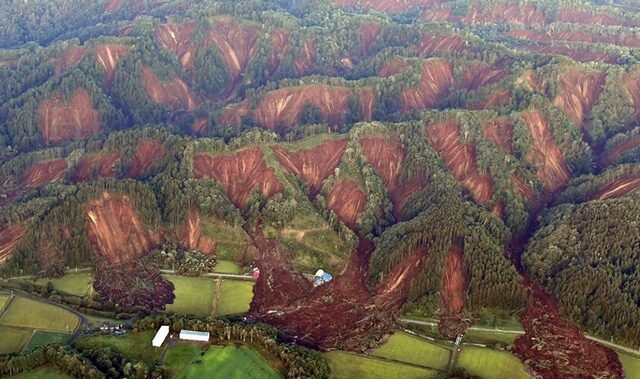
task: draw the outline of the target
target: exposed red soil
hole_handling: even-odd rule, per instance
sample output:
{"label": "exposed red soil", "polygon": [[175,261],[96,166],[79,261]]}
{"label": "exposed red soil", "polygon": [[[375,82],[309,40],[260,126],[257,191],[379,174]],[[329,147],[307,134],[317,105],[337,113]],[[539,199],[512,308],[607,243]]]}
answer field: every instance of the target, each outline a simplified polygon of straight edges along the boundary
{"label": "exposed red soil", "polygon": [[112,12],[116,10],[121,5],[122,1],[123,0],[107,0],[107,1],[104,8],[105,12]]}
{"label": "exposed red soil", "polygon": [[409,9],[418,8],[427,8],[438,3],[441,0],[333,0],[333,3],[339,7],[348,8],[352,8],[356,7],[366,9],[371,9],[379,12],[396,13],[402,12]]}
{"label": "exposed red soil", "polygon": [[628,75],[623,75],[621,82],[625,89],[629,97],[633,104],[635,110],[635,114],[636,118],[640,117],[640,74],[630,74]]}
{"label": "exposed red soil", "polygon": [[207,237],[202,234],[202,228],[200,215],[197,209],[193,208],[188,213],[184,225],[179,228],[176,233],[178,240],[183,247],[187,249],[199,251],[206,254],[212,254],[216,248],[216,242]]}
{"label": "exposed red soil", "polygon": [[154,238],[144,227],[138,214],[128,196],[124,195],[116,196],[104,191],[101,196],[96,199],[87,202],[85,207],[86,217],[86,228],[89,238],[99,255],[105,258],[113,266],[123,265],[144,255],[154,246],[159,244],[159,238]]}
{"label": "exposed red soil", "polygon": [[447,21],[452,19],[452,7],[442,7],[444,8],[429,9],[422,13],[421,19],[428,21],[435,22],[442,22]]}
{"label": "exposed red soil", "polygon": [[[189,127],[189,132],[193,135],[197,136],[201,136],[206,134],[208,129],[208,119],[204,118],[200,119],[198,119],[193,122]],[[240,120],[238,120],[239,124]]]}
{"label": "exposed red soil", "polygon": [[342,179],[334,186],[329,195],[327,203],[328,208],[332,210],[343,223],[353,230],[356,230],[356,222],[367,202],[367,196],[364,191],[360,189],[357,183],[352,180],[346,179]]}
{"label": "exposed red soil", "polygon": [[294,69],[299,76],[303,76],[309,73],[313,68],[315,64],[316,48],[316,40],[307,40],[304,44],[304,50],[301,56],[297,57],[294,61]]}
{"label": "exposed red soil", "polygon": [[527,71],[522,77],[518,78],[515,82],[516,85],[524,85],[528,87],[535,92],[542,94],[544,93],[544,89],[542,85],[535,75],[532,71]]}
{"label": "exposed red soil", "polygon": [[428,57],[438,53],[457,53],[466,49],[466,43],[464,39],[458,35],[454,35],[438,33],[430,33],[425,35],[421,42],[416,48],[416,54],[419,55]]}
{"label": "exposed red soil", "polygon": [[32,189],[50,183],[62,180],[67,167],[67,162],[63,159],[58,159],[56,160],[51,160],[39,162],[32,166],[20,181],[20,182],[25,188]]}
{"label": "exposed red soil", "polygon": [[227,125],[238,126],[242,123],[242,118],[250,113],[251,109],[250,108],[251,106],[249,100],[245,100],[239,103],[231,105],[225,108],[223,114],[219,118],[219,124],[223,125]]}
{"label": "exposed red soil", "polygon": [[426,109],[437,106],[448,94],[453,84],[453,67],[451,63],[443,60],[428,60],[423,62],[421,78],[418,87],[414,88],[407,88],[402,91],[403,105],[403,113],[413,109],[420,110]]}
{"label": "exposed red soil", "polygon": [[553,104],[563,110],[576,125],[583,129],[586,127],[586,123],[585,116],[589,114],[592,108],[597,101],[604,88],[606,76],[603,72],[595,71],[586,71],[575,69],[570,69],[563,73],[560,80],[561,90],[557,97],[553,100]]}
{"label": "exposed red soil", "polygon": [[147,140],[140,143],[137,148],[129,167],[128,174],[129,178],[137,178],[146,175],[151,167],[156,163],[160,161],[165,157],[167,153],[166,149],[155,140]]}
{"label": "exposed red soil", "polygon": [[281,128],[299,124],[301,111],[305,104],[310,104],[319,108],[323,118],[332,127],[341,124],[343,115],[348,111],[349,98],[353,92],[351,88],[322,85],[316,86],[288,87],[267,93],[259,105],[252,113],[254,121],[262,127],[275,132],[279,132]]}
{"label": "exposed red soil", "polygon": [[524,45],[517,47],[520,49],[534,52],[550,54],[563,55],[580,62],[596,62],[614,64],[618,64],[618,57],[599,51],[593,51],[581,48],[572,48],[561,46],[546,46]]}
{"label": "exposed red soil", "polygon": [[372,121],[375,109],[376,96],[373,88],[367,87],[360,90],[359,96],[361,112],[361,121],[366,121],[364,122]]}
{"label": "exposed red soil", "polygon": [[425,266],[428,252],[425,250],[417,250],[412,254],[392,269],[386,276],[383,282],[374,289],[374,293],[375,303],[379,306],[390,311],[395,314],[400,312],[406,300],[407,295],[411,289],[412,279],[421,273]]}
{"label": "exposed red soil", "polygon": [[405,150],[399,142],[391,139],[376,137],[363,138],[361,142],[367,161],[376,171],[382,178],[388,190],[396,215],[400,215],[402,210],[408,199],[414,192],[421,188],[425,184],[418,181],[411,181],[407,183],[400,183],[399,178],[400,170],[406,156]]}
{"label": "exposed red soil", "polygon": [[270,146],[279,162],[291,173],[301,178],[310,190],[310,195],[313,199],[319,192],[325,179],[334,173],[335,169],[339,165],[348,142],[348,138],[339,140],[328,140],[312,148],[304,149],[300,149],[293,152],[279,146]]}
{"label": "exposed red soil", "polygon": [[466,16],[461,19],[461,22],[467,24],[515,24],[528,25],[539,24],[541,25],[545,23],[545,16],[534,4],[521,5],[514,3],[500,2],[489,8],[485,8],[478,4],[473,5]]}
{"label": "exposed red soil", "polygon": [[284,57],[288,55],[291,49],[291,46],[289,42],[289,34],[283,31],[275,31],[272,33],[271,46],[271,50],[269,68],[269,72],[268,77],[270,78],[277,70],[280,66],[282,57]]}
{"label": "exposed red soil", "polygon": [[102,45],[96,48],[94,54],[96,61],[105,69],[105,80],[107,83],[111,83],[114,75],[117,62],[127,54],[134,47],[131,45],[124,45],[108,44],[106,45]]}
{"label": "exposed red soil", "polygon": [[530,373],[535,377],[546,378],[625,378],[623,368],[615,352],[585,338],[574,325],[564,320],[560,315],[554,302],[538,285],[528,284],[531,294],[525,313],[520,319],[526,334],[517,338],[513,346],[513,351],[525,365]]}
{"label": "exposed red soil", "polygon": [[380,70],[378,75],[381,77],[389,77],[407,71],[413,67],[412,62],[408,61],[396,59],[397,60],[392,60],[387,62]]}
{"label": "exposed red soil", "polygon": [[626,151],[633,149],[640,146],[640,135],[637,135],[630,138],[622,143],[618,145],[613,149],[604,157],[603,162],[606,167],[616,161],[618,157]]}
{"label": "exposed red soil", "polygon": [[640,186],[640,176],[628,176],[630,177],[620,178],[616,180],[610,184],[597,191],[591,198],[593,200],[604,200],[614,198],[618,198],[624,196],[637,190]]}
{"label": "exposed red soil", "polygon": [[459,125],[455,122],[444,122],[427,127],[426,133],[432,145],[440,154],[446,166],[460,183],[462,187],[468,191],[476,202],[482,205],[486,205],[493,195],[493,190],[490,178],[480,174],[477,168],[475,160],[475,147],[468,143],[462,142],[461,138]]}
{"label": "exposed red soil", "polygon": [[506,104],[512,97],[511,93],[507,90],[500,90],[493,93],[482,100],[474,103],[469,104],[464,108],[475,110],[488,109]]}
{"label": "exposed red soil", "polygon": [[375,43],[382,29],[381,25],[376,23],[368,23],[363,25],[360,31],[360,38],[361,52],[364,57],[370,56],[369,55],[372,47]]}
{"label": "exposed red soil", "polygon": [[461,248],[453,245],[447,253],[447,262],[442,282],[441,297],[442,312],[444,317],[451,317],[459,315],[462,311],[464,307],[465,277],[465,271],[463,261],[463,252]]}
{"label": "exposed red soil", "polygon": [[522,118],[527,125],[531,133],[533,140],[532,150],[527,160],[533,162],[537,165],[537,176],[541,181],[545,189],[551,192],[555,192],[565,186],[571,176],[570,172],[565,160],[561,148],[556,143],[549,127],[548,121],[544,115],[539,111],[533,111],[528,113],[523,114]]}
{"label": "exposed red soil", "polygon": [[101,128],[101,116],[93,107],[92,101],[88,92],[83,89],[78,89],[71,99],[66,102],[60,94],[54,94],[52,98],[42,101],[39,107],[40,126],[43,140],[47,142],[55,143],[63,141],[81,138],[100,132]]}
{"label": "exposed red soil", "polygon": [[142,72],[142,78],[143,84],[152,101],[166,105],[175,110],[183,109],[192,110],[196,108],[200,104],[197,98],[190,90],[186,83],[176,75],[170,82],[162,82],[158,79],[153,71],[147,67],[143,67]]}
{"label": "exposed red soil", "polygon": [[515,174],[511,174],[510,179],[511,183],[515,186],[519,194],[524,198],[530,201],[534,200],[535,196],[532,187],[528,184],[522,179]]}
{"label": "exposed red soil", "polygon": [[159,41],[161,46],[174,52],[183,67],[188,68],[192,67],[192,61],[197,52],[197,48],[193,42],[194,32],[197,25],[196,21],[192,21],[179,24],[171,23],[159,25],[155,30],[155,34]]}
{"label": "exposed red soil", "polygon": [[504,205],[502,201],[498,201],[490,212],[496,217],[500,219],[504,216]]}
{"label": "exposed red soil", "polygon": [[240,209],[245,209],[252,190],[257,189],[268,199],[276,194],[284,191],[284,187],[275,176],[275,170],[267,166],[264,160],[263,152],[257,147],[239,151],[229,155],[220,155],[214,156],[204,153],[196,154],[193,159],[193,172],[196,178],[211,177],[221,184],[230,200]]}
{"label": "exposed red soil", "polygon": [[632,24],[625,20],[608,14],[603,12],[598,12],[594,14],[587,10],[567,9],[560,9],[554,20],[556,22],[587,24],[619,26],[631,26]]}
{"label": "exposed red soil", "polygon": [[78,46],[71,48],[67,51],[61,56],[54,59],[55,66],[54,69],[54,74],[57,76],[61,74],[65,70],[69,68],[78,62],[83,58],[85,50],[83,47]]}
{"label": "exposed red soil", "polygon": [[466,66],[463,72],[462,83],[462,87],[470,90],[474,90],[484,86],[494,84],[498,82],[506,76],[507,72],[496,68],[490,65],[480,64],[473,64]]}
{"label": "exposed red soil", "polygon": [[10,254],[27,232],[27,227],[23,223],[18,225],[7,225],[0,228],[0,263],[7,258],[9,254]]}
{"label": "exposed red soil", "polygon": [[0,63],[0,68],[10,67],[14,67],[17,65],[18,61],[17,59],[11,59],[9,60],[1,60]]}
{"label": "exposed red soil", "polygon": [[75,169],[72,180],[76,183],[100,177],[105,177],[114,178],[116,175],[116,162],[120,159],[121,153],[119,150],[114,152],[108,153],[103,152],[96,154],[83,157],[78,163]]}
{"label": "exposed red soil", "polygon": [[510,154],[513,152],[512,146],[513,126],[509,120],[504,118],[497,118],[499,119],[488,120],[482,123],[482,129],[484,136],[498,146],[502,148],[505,153]]}

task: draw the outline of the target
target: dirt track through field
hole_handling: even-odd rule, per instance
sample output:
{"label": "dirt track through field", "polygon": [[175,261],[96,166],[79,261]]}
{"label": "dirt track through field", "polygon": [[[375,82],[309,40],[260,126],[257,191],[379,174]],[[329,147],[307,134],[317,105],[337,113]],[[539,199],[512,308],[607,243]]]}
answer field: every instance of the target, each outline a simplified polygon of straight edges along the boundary
{"label": "dirt track through field", "polygon": [[214,281],[216,282],[214,295],[211,312],[211,317],[216,319],[217,315],[217,311],[221,296],[221,290],[222,280],[224,279],[218,278]]}

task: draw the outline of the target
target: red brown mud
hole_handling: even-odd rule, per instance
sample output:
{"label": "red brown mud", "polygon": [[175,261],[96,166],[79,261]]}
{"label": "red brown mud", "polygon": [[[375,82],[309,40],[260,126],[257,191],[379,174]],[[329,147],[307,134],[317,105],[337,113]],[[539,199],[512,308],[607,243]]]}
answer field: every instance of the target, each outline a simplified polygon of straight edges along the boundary
{"label": "red brown mud", "polygon": [[152,236],[144,227],[132,203],[127,195],[116,196],[104,191],[101,196],[93,200],[88,201],[85,207],[86,219],[86,229],[90,240],[99,255],[107,259],[112,266],[117,266],[125,264],[140,257],[149,251],[154,246],[161,242]]}
{"label": "red brown mud", "polygon": [[457,35],[453,35],[438,33],[430,33],[425,35],[421,42],[416,48],[416,53],[417,55],[429,57],[437,53],[457,53],[466,49],[466,43],[464,39]]}
{"label": "red brown mud", "polygon": [[583,130],[586,126],[585,116],[589,114],[592,108],[597,101],[604,88],[606,76],[603,72],[595,71],[586,71],[575,69],[570,69],[563,73],[560,80],[561,90],[557,97],[553,100],[553,104],[563,110],[575,124]]}
{"label": "red brown mud", "polygon": [[355,230],[357,221],[367,202],[367,196],[364,191],[360,189],[357,183],[352,180],[346,179],[342,179],[335,185],[328,196],[327,207],[332,210],[343,223],[352,230]]}
{"label": "red brown mud", "polygon": [[176,233],[179,242],[184,248],[192,250],[197,250],[205,254],[212,254],[215,250],[216,246],[216,242],[207,237],[202,234],[202,228],[200,215],[196,208],[192,208],[188,213],[184,225],[179,228]]}
{"label": "red brown mud", "polygon": [[65,70],[69,68],[78,62],[83,58],[85,50],[83,47],[78,46],[71,48],[67,51],[61,56],[54,59],[55,65],[54,70],[54,74],[57,76],[61,74]]}
{"label": "red brown mud", "polygon": [[252,113],[254,121],[262,127],[274,132],[278,132],[282,126],[287,127],[300,123],[301,110],[306,103],[318,107],[324,120],[328,122],[330,128],[341,124],[343,116],[348,110],[349,98],[353,92],[351,88],[322,85],[317,86],[288,87],[267,93],[259,105]]}
{"label": "red brown mud", "polygon": [[382,29],[381,25],[376,23],[368,23],[363,25],[360,31],[360,38],[361,52],[364,57],[369,56],[372,47],[375,43]]}
{"label": "red brown mud", "polygon": [[83,157],[78,163],[73,174],[72,181],[76,183],[81,182],[100,177],[114,178],[116,175],[116,163],[121,155],[120,151],[114,151],[116,152],[107,153],[103,152],[96,154]]}
{"label": "red brown mud", "polygon": [[242,118],[250,113],[251,107],[249,100],[245,100],[239,103],[231,105],[225,108],[223,113],[218,120],[220,125],[226,125],[239,126],[242,122]]}
{"label": "red brown mud", "polygon": [[520,319],[526,335],[517,337],[512,350],[525,365],[530,373],[535,377],[548,378],[625,378],[623,368],[615,352],[585,338],[574,325],[564,320],[559,313],[553,300],[536,284],[527,284],[530,294],[525,313]]}
{"label": "red brown mud", "polygon": [[1,68],[10,67],[14,67],[17,65],[18,61],[18,59],[12,59],[8,60],[4,60],[0,61],[0,70]]}
{"label": "red brown mud", "polygon": [[[193,135],[198,136],[202,136],[206,134],[208,129],[208,119],[204,118],[200,119],[198,119],[193,122],[189,127],[189,132]],[[238,120],[239,124],[241,120]]]}
{"label": "red brown mud", "polygon": [[459,125],[455,122],[443,122],[427,127],[426,132],[427,136],[434,148],[438,151],[446,166],[460,183],[463,188],[467,190],[478,204],[486,205],[493,195],[493,190],[490,178],[480,174],[477,168],[475,160],[475,147],[468,143],[462,142],[461,138]]}
{"label": "red brown mud", "polygon": [[505,118],[497,118],[499,119],[488,120],[482,123],[482,129],[484,136],[498,146],[501,147],[504,152],[511,155],[513,151],[512,146],[513,126],[509,120]]}
{"label": "red brown mud", "polygon": [[422,13],[421,19],[432,22],[443,22],[447,21],[452,20],[452,7],[442,7],[444,8],[429,9]]}
{"label": "red brown mud", "polygon": [[409,9],[418,8],[427,8],[438,3],[441,0],[333,0],[333,3],[339,7],[348,8],[354,8],[354,7],[374,10],[379,12],[396,13],[402,12]]}
{"label": "red brown mud", "polygon": [[442,312],[445,317],[455,316],[461,313],[464,307],[465,275],[465,271],[463,261],[463,252],[461,248],[453,245],[447,253],[447,262],[442,283],[441,296]]}
{"label": "red brown mud", "polygon": [[506,76],[507,72],[485,64],[472,64],[465,67],[463,72],[462,87],[468,90],[474,90],[484,86],[494,84],[498,82]]}
{"label": "red brown mud", "polygon": [[339,140],[328,140],[312,148],[291,151],[279,146],[270,146],[277,159],[284,168],[301,179],[309,187],[310,193],[310,197],[314,198],[319,192],[325,179],[334,173],[335,169],[339,165],[348,142],[348,138]]}
{"label": "red brown mud", "polygon": [[270,78],[277,70],[280,66],[281,62],[281,58],[286,56],[290,53],[291,47],[289,41],[289,34],[283,31],[277,30],[272,33],[271,45],[271,49],[268,78]]}
{"label": "red brown mud", "polygon": [[402,261],[387,274],[383,282],[374,289],[374,293],[375,303],[379,306],[390,311],[395,314],[401,311],[411,287],[412,279],[421,273],[425,266],[428,252],[425,250],[418,250]]}
{"label": "red brown mud", "polygon": [[547,191],[555,192],[565,186],[570,179],[571,175],[561,149],[556,143],[549,127],[548,121],[541,111],[532,111],[521,115],[527,125],[531,133],[533,140],[532,150],[529,156],[527,157],[527,161],[533,162],[538,166],[536,175],[540,180]]}
{"label": "red brown mud", "polygon": [[186,68],[192,67],[192,61],[197,52],[197,48],[193,43],[194,32],[197,24],[194,20],[186,23],[179,24],[171,23],[159,25],[155,30],[155,34],[161,46],[175,53],[182,66]]}
{"label": "red brown mud", "polygon": [[466,105],[465,108],[473,110],[489,109],[494,107],[501,106],[508,103],[512,96],[508,90],[501,90],[496,92],[477,102]]}
{"label": "red brown mud", "polygon": [[373,88],[367,87],[360,90],[359,95],[360,104],[361,112],[361,120],[367,122],[372,121],[375,109],[376,96]]}
{"label": "red brown mud", "polygon": [[530,201],[533,201],[535,197],[532,187],[528,184],[522,179],[514,174],[510,174],[510,180],[512,184],[513,184],[520,195],[524,198]]}
{"label": "red brown mud", "polygon": [[406,151],[399,142],[390,139],[378,137],[368,137],[361,140],[362,148],[368,162],[382,178],[390,195],[396,216],[400,215],[406,202],[411,195],[425,184],[418,181],[411,181],[407,183],[400,183],[399,178],[400,170],[406,156]]}
{"label": "red brown mud", "polygon": [[534,4],[521,5],[514,3],[500,2],[488,8],[484,8],[481,4],[474,4],[469,11],[466,16],[461,19],[462,24],[509,24],[532,25],[537,24],[541,25],[545,23],[545,16]]}
{"label": "red brown mud", "polygon": [[632,24],[624,19],[613,16],[603,12],[598,12],[594,14],[587,10],[567,9],[560,9],[554,20],[555,22],[572,23],[584,24],[586,25],[590,24],[616,26],[632,26]]}
{"label": "red brown mud", "polygon": [[504,216],[504,205],[502,201],[498,201],[490,212],[496,217],[500,219]]}
{"label": "red brown mud", "polygon": [[161,160],[166,156],[167,152],[165,148],[155,140],[146,140],[139,144],[134,155],[129,167],[128,174],[129,178],[137,178],[146,175],[150,167]]}
{"label": "red brown mud", "polygon": [[620,155],[627,151],[635,148],[640,146],[640,135],[637,135],[630,138],[622,143],[618,145],[613,149],[603,158],[603,162],[605,166],[610,165],[617,160]]}
{"label": "red brown mud", "polygon": [[236,152],[229,155],[220,155],[214,156],[204,153],[196,154],[193,159],[193,174],[199,179],[207,177],[213,178],[221,184],[230,200],[240,209],[245,209],[249,196],[254,189],[258,189],[267,199],[276,194],[284,191],[284,187],[275,176],[275,170],[266,165],[262,151],[258,146]]}
{"label": "red brown mud", "polygon": [[21,184],[26,188],[30,189],[39,187],[46,184],[62,180],[67,167],[67,162],[63,159],[59,159],[55,160],[51,160],[39,162],[32,166],[20,181]]}
{"label": "red brown mud", "polygon": [[640,176],[631,176],[629,177],[619,178],[610,184],[602,188],[595,193],[591,198],[591,200],[604,200],[621,197],[631,193],[637,190],[640,186]]}
{"label": "red brown mud", "polygon": [[54,94],[52,98],[42,101],[39,107],[40,126],[43,140],[47,142],[55,143],[63,141],[81,138],[100,132],[101,128],[101,118],[99,113],[93,109],[92,99],[87,91],[83,89],[78,89],[71,99],[65,102],[63,98],[60,94]]}
{"label": "red brown mud", "polygon": [[158,79],[153,71],[147,67],[142,67],[142,79],[144,87],[152,101],[166,105],[175,110],[184,109],[191,110],[196,109],[199,103],[197,98],[191,91],[187,85],[177,75],[169,82],[162,82]]}
{"label": "red brown mud", "polygon": [[389,77],[397,74],[402,73],[407,71],[413,67],[412,62],[408,61],[396,59],[397,60],[392,60],[387,62],[380,70],[378,75],[381,77]]}
{"label": "red brown mud", "polygon": [[107,0],[107,1],[104,8],[105,12],[112,12],[116,10],[121,5],[122,1],[123,0]]}
{"label": "red brown mud", "polygon": [[315,64],[316,48],[316,40],[307,40],[304,44],[304,50],[301,56],[296,58],[294,61],[294,69],[299,76],[303,76],[309,73],[313,68]]}
{"label": "red brown mud", "polygon": [[23,223],[18,225],[7,225],[0,228],[0,262],[6,259],[13,250],[24,236],[27,231],[27,227]]}
{"label": "red brown mud", "polygon": [[134,47],[131,45],[126,45],[108,44],[97,47],[94,53],[95,60],[105,69],[105,80],[107,83],[111,83],[114,75],[117,62],[127,54]]}
{"label": "red brown mud", "polygon": [[632,102],[635,112],[635,116],[636,118],[640,117],[640,74],[633,74],[623,75],[621,82],[625,89],[629,97]]}
{"label": "red brown mud", "polygon": [[522,50],[548,54],[563,55],[580,62],[596,62],[614,64],[620,63],[617,57],[600,51],[593,51],[581,48],[572,48],[561,46],[546,46],[525,45],[517,47]]}
{"label": "red brown mud", "polygon": [[429,60],[422,63],[422,73],[419,85],[415,88],[407,88],[402,91],[403,105],[403,113],[413,109],[420,110],[426,109],[437,106],[448,94],[453,84],[453,67],[450,62],[442,60]]}

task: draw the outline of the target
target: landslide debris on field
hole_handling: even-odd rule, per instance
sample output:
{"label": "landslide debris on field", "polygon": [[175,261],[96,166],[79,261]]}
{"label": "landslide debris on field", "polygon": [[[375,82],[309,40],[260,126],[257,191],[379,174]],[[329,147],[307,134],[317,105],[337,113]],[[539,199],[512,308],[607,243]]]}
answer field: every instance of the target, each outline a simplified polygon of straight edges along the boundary
{"label": "landslide debris on field", "polygon": [[137,147],[131,162],[129,166],[128,175],[131,178],[136,178],[145,176],[153,165],[161,160],[166,156],[167,152],[165,148],[155,140],[144,140]]}
{"label": "landslide debris on field", "polygon": [[487,7],[477,3],[471,6],[466,16],[461,18],[462,23],[471,25],[482,24],[506,24],[535,25],[540,25],[545,24],[545,15],[533,4],[521,5],[516,3],[498,2]]}
{"label": "landslide debris on field", "polygon": [[61,56],[53,59],[55,65],[54,70],[54,74],[57,76],[77,63],[84,57],[85,50],[84,47],[77,46],[69,49]]}
{"label": "landslide debris on field", "polygon": [[198,99],[191,91],[185,82],[176,75],[170,82],[162,82],[158,79],[153,71],[147,67],[143,67],[141,75],[144,87],[152,101],[165,105],[173,109],[174,111],[182,109],[193,110],[198,107],[199,103]]}
{"label": "landslide debris on field", "polygon": [[407,88],[402,91],[403,109],[403,113],[414,109],[421,110],[431,108],[436,106],[448,95],[453,83],[453,67],[451,63],[440,59],[427,60],[422,63],[422,70],[420,82],[416,88]]}
{"label": "landslide debris on field", "polygon": [[562,109],[577,126],[584,130],[586,126],[586,117],[590,112],[604,89],[606,75],[598,71],[586,71],[575,69],[570,69],[563,73],[560,80],[561,90],[553,101],[554,105]]}
{"label": "landslide debris on field", "polygon": [[372,47],[375,43],[382,29],[382,25],[375,23],[367,23],[361,27],[359,36],[361,49],[361,54],[365,57],[369,56],[372,49]]}
{"label": "landslide debris on field", "polygon": [[439,33],[428,33],[423,38],[421,42],[416,46],[416,54],[421,56],[428,57],[438,53],[458,53],[466,49],[466,42],[461,36]]}
{"label": "landslide debris on field", "polygon": [[595,13],[585,10],[565,8],[564,9],[560,9],[554,19],[555,22],[568,23],[574,23],[587,25],[589,24],[615,26],[632,26],[631,23],[621,18],[616,17],[600,11]]}
{"label": "landslide debris on field", "polygon": [[78,89],[68,101],[65,101],[61,94],[55,93],[51,98],[42,101],[39,107],[39,115],[42,138],[45,142],[54,143],[75,139],[83,138],[101,131],[101,116],[93,107],[92,100],[88,92],[84,89]]}
{"label": "landslide debris on field", "polygon": [[513,126],[509,120],[504,118],[500,118],[496,119],[488,120],[482,123],[482,130],[485,137],[498,146],[507,154],[512,154],[513,152],[512,144],[513,132]]}
{"label": "landslide debris on field", "polygon": [[269,65],[269,72],[267,76],[269,78],[274,75],[274,74],[280,66],[283,57],[286,57],[289,53],[291,49],[291,46],[289,42],[289,35],[286,31],[277,30],[272,33],[271,40],[271,51]]}
{"label": "landslide debris on field", "polygon": [[103,68],[105,72],[105,80],[109,85],[113,79],[118,61],[130,52],[133,47],[132,45],[112,44],[106,44],[97,47],[94,53],[94,56],[96,60]]}
{"label": "landslide debris on field", "polygon": [[408,71],[409,69],[413,67],[412,63],[409,61],[397,59],[392,59],[394,60],[387,61],[384,65],[379,71],[378,75],[381,77],[389,77],[401,73]]}
{"label": "landslide debris on field", "polygon": [[619,178],[614,181],[608,185],[605,186],[592,195],[591,200],[604,200],[621,197],[634,192],[640,187],[640,176],[636,175],[637,176],[630,176]]}
{"label": "landslide debris on field", "polygon": [[507,104],[512,97],[511,93],[507,90],[499,90],[483,99],[477,102],[469,104],[465,106],[466,109],[477,110],[488,109],[500,106]]}
{"label": "landslide debris on field", "polygon": [[[207,133],[209,121],[205,118],[201,118],[203,119],[198,119],[193,122],[189,127],[188,129],[191,134],[195,136],[202,136],[206,134]],[[221,124],[226,125],[224,124],[229,124],[221,121]],[[242,120],[238,120],[238,124],[240,121]]]}
{"label": "landslide debris on field", "polygon": [[361,120],[365,122],[372,121],[374,115],[376,103],[376,97],[374,89],[369,87],[360,89],[359,93],[361,116]]}
{"label": "landslide debris on field", "polygon": [[9,254],[10,254],[27,232],[27,227],[23,224],[16,225],[6,225],[0,228],[0,262],[7,258]]}
{"label": "landslide debris on field", "polygon": [[333,188],[330,193],[327,202],[328,208],[332,210],[343,223],[353,230],[356,230],[356,223],[367,202],[367,197],[364,191],[359,187],[357,183],[349,179],[342,179]]}
{"label": "landslide debris on field", "polygon": [[613,163],[625,152],[640,146],[640,135],[636,135],[621,143],[614,148],[608,153],[604,157],[602,161],[605,166],[611,165]]}
{"label": "landslide debris on field", "polygon": [[202,234],[202,227],[201,216],[196,208],[191,208],[187,215],[184,225],[179,228],[176,233],[178,240],[183,247],[187,249],[200,251],[206,254],[212,254],[216,248],[216,241],[210,239]]}
{"label": "landslide debris on field", "polygon": [[77,183],[100,177],[116,178],[116,163],[120,158],[121,154],[119,150],[111,153],[103,152],[83,157],[76,166],[72,179],[73,182]]}
{"label": "landslide debris on field", "polygon": [[314,67],[315,63],[316,51],[316,41],[312,39],[304,42],[304,48],[301,56],[297,57],[294,61],[294,69],[299,76],[303,76],[310,73]]}
{"label": "landslide debris on field", "polygon": [[49,183],[60,181],[64,178],[64,174],[67,168],[67,162],[63,159],[58,159],[54,160],[48,160],[39,162],[32,166],[21,179],[20,182],[25,188],[30,189],[36,188]]}
{"label": "landslide debris on field", "polygon": [[497,83],[507,75],[507,72],[486,64],[472,64],[464,68],[462,82],[462,87],[468,90],[475,90],[481,87]]}

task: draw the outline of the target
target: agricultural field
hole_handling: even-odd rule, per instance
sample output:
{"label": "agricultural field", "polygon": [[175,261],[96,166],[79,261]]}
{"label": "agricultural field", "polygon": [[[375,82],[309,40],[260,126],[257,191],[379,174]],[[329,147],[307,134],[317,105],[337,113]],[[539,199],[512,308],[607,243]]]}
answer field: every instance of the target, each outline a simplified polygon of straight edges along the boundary
{"label": "agricultural field", "polygon": [[4,310],[5,305],[7,304],[9,300],[9,296],[7,295],[0,295],[0,315],[1,315],[3,310]]}
{"label": "agricultural field", "polygon": [[219,316],[244,313],[248,311],[253,295],[253,287],[255,283],[251,281],[231,280],[222,280],[220,299],[217,308],[216,314]]}
{"label": "agricultural field", "polygon": [[28,330],[6,327],[0,326],[0,354],[15,353],[20,352],[31,336],[32,332]]}
{"label": "agricultural field", "polygon": [[469,346],[465,346],[459,354],[456,362],[457,366],[467,371],[468,373],[479,376],[485,379],[500,379],[504,378],[519,379],[532,378],[525,370],[523,365],[518,358],[511,353],[484,348]]}
{"label": "agricultural field", "polygon": [[242,271],[242,266],[234,262],[225,260],[219,260],[214,268],[214,272],[219,273],[240,274]]}
{"label": "agricultural field", "polygon": [[334,351],[323,354],[326,359],[328,359],[332,368],[332,379],[348,379],[355,378],[378,379],[398,378],[407,379],[422,379],[435,377],[438,373],[438,371],[425,368],[421,368],[396,362],[387,361],[382,359],[367,357],[339,351]]}
{"label": "agricultural field", "polygon": [[24,348],[25,352],[29,350],[52,343],[57,343],[64,344],[68,342],[71,337],[71,334],[42,331],[36,331],[31,338]]}
{"label": "agricultural field", "polygon": [[78,317],[70,312],[60,307],[25,298],[19,297],[13,300],[0,321],[2,325],[45,330],[51,331],[70,332],[76,329],[79,323]]}
{"label": "agricultural field", "polygon": [[501,343],[507,345],[512,345],[519,334],[513,333],[504,333],[493,331],[467,330],[464,335],[464,342],[471,343],[490,344]]}
{"label": "agricultural field", "polygon": [[188,343],[176,343],[169,348],[165,356],[164,364],[171,372],[171,377],[175,377],[188,363],[190,363],[194,356],[202,351],[202,347],[196,344]]}
{"label": "agricultural field", "polygon": [[75,341],[74,345],[80,349],[98,347],[110,347],[124,356],[133,360],[138,360],[151,363],[156,363],[160,361],[163,349],[154,348],[151,343],[156,331],[152,330],[137,333],[132,333],[121,336],[105,335],[99,335],[83,337]]}
{"label": "agricultural field", "polygon": [[623,366],[625,374],[627,379],[640,379],[640,358],[626,353],[618,352],[618,355]]}
{"label": "agricultural field", "polygon": [[50,278],[43,278],[36,281],[37,285],[45,286],[48,282],[52,283],[56,291],[77,296],[86,296],[92,284],[93,280],[91,273],[86,273],[77,273],[67,274],[60,278],[48,279]]}
{"label": "agricultural field", "polygon": [[9,378],[16,379],[68,379],[72,377],[59,371],[53,367],[45,365],[46,366],[41,366],[27,372],[12,376]]}
{"label": "agricultural field", "polygon": [[175,297],[173,304],[166,305],[166,310],[171,312],[196,315],[201,316],[206,316],[211,315],[215,292],[215,280],[210,278],[168,275],[164,277],[175,285],[174,293]]}
{"label": "agricultural field", "polygon": [[203,357],[196,353],[183,369],[180,370],[176,378],[198,378],[215,377],[233,379],[273,379],[283,377],[268,365],[267,361],[254,350],[246,346],[236,347],[232,345],[230,346],[211,346]]}
{"label": "agricultural field", "polygon": [[374,356],[391,360],[420,366],[440,370],[446,370],[449,360],[450,354],[450,350],[444,347],[439,346],[428,341],[402,332],[397,332],[389,338],[388,342],[373,352]]}

